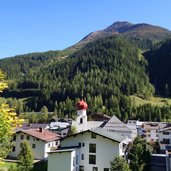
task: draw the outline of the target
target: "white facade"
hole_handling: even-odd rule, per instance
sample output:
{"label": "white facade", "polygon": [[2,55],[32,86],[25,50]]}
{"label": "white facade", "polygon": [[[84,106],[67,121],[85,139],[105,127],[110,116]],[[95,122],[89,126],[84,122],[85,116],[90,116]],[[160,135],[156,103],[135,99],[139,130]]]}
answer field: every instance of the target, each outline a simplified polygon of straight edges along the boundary
{"label": "white facade", "polygon": [[[124,139],[123,137],[123,141],[119,142],[116,140],[108,138],[110,137],[100,135],[90,131],[86,131],[66,138],[61,142],[61,149],[64,149],[64,151],[58,151],[53,153],[53,152],[49,154],[48,165],[48,171],[79,171],[79,170],[86,171],[96,171],[98,168],[98,171],[104,171],[104,169],[109,170],[110,166],[110,161],[112,161],[113,160],[115,156],[120,156],[124,155],[125,147],[126,149],[126,144],[124,144]],[[73,167],[67,168],[67,170],[66,169],[65,163],[70,163],[71,161],[75,161],[77,162],[73,162]],[[118,136],[114,133],[109,132],[110,135],[114,134],[114,136]],[[65,155],[67,159],[63,160]],[[51,170],[49,170],[53,167],[55,169]],[[59,165],[60,163],[60,167],[58,167]],[[53,162],[51,160],[52,158]]]}
{"label": "white facade", "polygon": [[73,171],[74,169],[75,159],[74,161],[76,154],[77,153],[73,150],[69,150],[65,151],[66,150],[62,150],[60,151],[56,154],[57,153],[50,153],[48,159],[48,171],[58,171],[56,170],[65,171]]}
{"label": "white facade", "polygon": [[82,110],[77,110],[77,114],[76,123],[77,127],[76,125],[77,128],[78,133],[79,132],[87,130],[87,117],[86,110],[84,109]]}
{"label": "white facade", "polygon": [[131,130],[131,139],[133,140],[138,134],[136,122],[138,121],[135,120],[128,120],[127,125],[126,123],[127,127]]}
{"label": "white facade", "polygon": [[166,150],[166,146],[171,146],[171,127],[169,128],[164,129],[160,131],[159,132],[158,134],[159,138],[159,142],[161,151],[165,151]]}
{"label": "white facade", "polygon": [[29,135],[22,132],[19,132],[15,134],[15,145],[12,150],[12,151],[9,155],[10,157],[17,158],[18,154],[19,155],[21,148],[21,146],[20,148],[22,142],[26,140],[27,141],[28,141],[33,152],[34,156],[34,158],[40,160],[48,157],[48,152],[50,152],[52,148],[55,148],[57,144],[56,144],[57,142],[56,141],[48,142],[44,141]]}

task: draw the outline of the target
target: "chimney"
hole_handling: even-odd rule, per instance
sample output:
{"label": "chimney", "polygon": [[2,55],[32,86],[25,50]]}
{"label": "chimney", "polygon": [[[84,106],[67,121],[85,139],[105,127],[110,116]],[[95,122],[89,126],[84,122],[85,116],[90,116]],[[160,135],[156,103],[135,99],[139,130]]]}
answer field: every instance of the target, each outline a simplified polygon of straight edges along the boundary
{"label": "chimney", "polygon": [[43,132],[43,128],[41,128],[43,127],[39,128],[39,132],[43,133],[41,132]]}

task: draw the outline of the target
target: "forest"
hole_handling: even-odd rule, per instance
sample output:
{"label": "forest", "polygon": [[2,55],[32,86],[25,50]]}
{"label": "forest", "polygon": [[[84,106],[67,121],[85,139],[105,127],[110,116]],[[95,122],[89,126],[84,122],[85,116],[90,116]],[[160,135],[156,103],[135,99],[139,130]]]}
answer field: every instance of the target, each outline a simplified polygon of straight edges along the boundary
{"label": "forest", "polygon": [[[37,112],[41,111],[42,107],[46,106],[49,112],[52,112],[59,117],[64,117],[75,118],[76,112],[76,103],[83,93],[84,99],[88,104],[88,114],[96,113],[112,115],[115,115],[125,121],[128,119],[136,119],[156,121],[170,120],[170,112],[171,106],[168,105],[160,107],[147,104],[140,106],[135,106],[129,95],[136,95],[146,99],[154,95],[161,95],[164,97],[170,97],[171,93],[171,84],[169,76],[170,71],[169,64],[170,47],[171,39],[152,47],[152,43],[144,39],[131,38],[125,38],[121,36],[111,36],[109,37],[101,38],[87,44],[78,50],[54,51],[50,51],[46,53],[37,53],[0,60],[0,67],[5,73],[10,87],[0,95],[8,99],[5,100],[13,106],[17,106],[18,114],[25,112]],[[11,67],[4,67],[7,65]]]}

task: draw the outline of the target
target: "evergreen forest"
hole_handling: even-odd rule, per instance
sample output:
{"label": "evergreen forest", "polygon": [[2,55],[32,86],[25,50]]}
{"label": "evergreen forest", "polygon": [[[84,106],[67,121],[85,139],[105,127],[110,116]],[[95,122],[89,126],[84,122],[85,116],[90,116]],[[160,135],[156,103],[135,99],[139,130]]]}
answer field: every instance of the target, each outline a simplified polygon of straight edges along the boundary
{"label": "evergreen forest", "polygon": [[130,97],[131,94],[146,99],[158,95],[164,97],[171,97],[171,80],[169,76],[171,72],[169,67],[170,63],[171,46],[171,40],[164,41],[154,44],[146,39],[130,38],[119,36],[107,36],[92,41],[77,49],[68,49],[61,51],[50,51],[43,53],[35,53],[2,59],[0,61],[0,67],[6,75],[9,86],[1,95],[1,100],[6,101],[11,107],[15,107],[18,114],[29,112],[38,112],[42,110],[42,107],[46,107],[48,112],[52,112],[58,118],[66,117],[74,119],[76,114],[76,104],[83,94],[84,99],[88,104],[88,108],[89,120],[92,113],[106,114],[111,116],[115,115],[124,121],[128,119],[137,119],[153,121],[165,121],[171,119],[170,115],[171,107],[169,104],[162,106],[155,106],[150,104],[146,104],[138,106],[134,106],[134,102]]}

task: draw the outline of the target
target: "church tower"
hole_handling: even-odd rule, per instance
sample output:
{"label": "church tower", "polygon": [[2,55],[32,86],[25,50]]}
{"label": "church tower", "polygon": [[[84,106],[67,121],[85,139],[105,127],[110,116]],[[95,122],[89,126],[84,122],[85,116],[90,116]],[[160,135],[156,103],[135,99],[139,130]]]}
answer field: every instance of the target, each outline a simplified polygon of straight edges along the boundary
{"label": "church tower", "polygon": [[78,124],[82,131],[88,130],[87,129],[87,115],[86,111],[88,107],[87,103],[82,99],[82,100],[77,103],[77,126]]}

